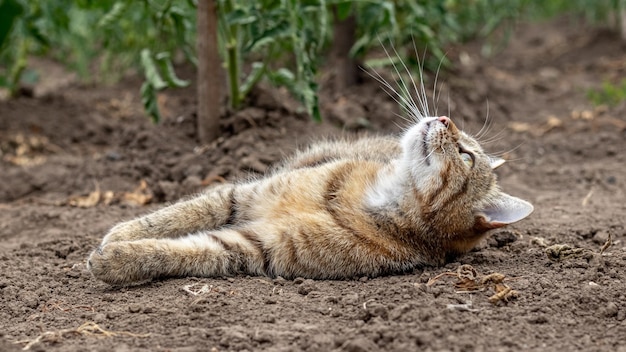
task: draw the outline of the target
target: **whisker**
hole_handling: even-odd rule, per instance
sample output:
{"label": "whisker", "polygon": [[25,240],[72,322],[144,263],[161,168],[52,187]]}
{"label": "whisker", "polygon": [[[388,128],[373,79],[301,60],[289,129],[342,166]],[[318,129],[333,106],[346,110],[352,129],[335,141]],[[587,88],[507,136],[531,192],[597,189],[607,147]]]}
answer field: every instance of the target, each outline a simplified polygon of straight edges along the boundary
{"label": "whisker", "polygon": [[480,139],[485,133],[487,133],[490,127],[491,123],[491,121],[489,121],[489,111],[490,113],[489,106],[489,101],[487,98],[486,102],[487,108],[485,122],[484,122],[482,127],[481,128],[475,136],[476,139]]}
{"label": "whisker", "polygon": [[[406,112],[410,115],[412,115],[412,108],[406,107],[411,105],[411,103],[407,101],[404,97],[397,92],[391,84],[386,81],[377,71],[372,69],[372,70],[375,73],[373,74],[368,71],[364,69],[367,74],[378,82],[382,85],[381,89],[390,97]],[[405,120],[409,122],[415,122],[403,116],[400,117]]]}
{"label": "whisker", "polygon": [[420,90],[417,89],[417,87],[415,88],[421,105],[422,105],[423,111],[427,116],[430,116],[430,112],[428,106],[427,99],[425,91],[424,79],[423,70],[423,62],[425,62],[425,50],[424,53],[424,57],[420,61],[420,56],[417,50],[416,42],[414,37],[412,37],[412,42],[415,55],[418,62],[418,69],[420,84]]}
{"label": "whisker", "polygon": [[495,152],[491,155],[498,155],[500,156],[511,153],[520,148],[527,143],[525,142],[527,141],[522,141],[522,142],[518,144],[518,145],[512,148],[502,152]]}
{"label": "whisker", "polygon": [[[440,87],[439,92],[440,93],[436,94],[436,88],[440,71],[442,65],[445,58],[445,54],[440,60],[436,72],[433,85],[433,100],[435,116],[438,116],[438,110],[439,100],[441,93],[443,85]],[[448,117],[450,116],[448,113]]]}
{"label": "whisker", "polygon": [[[395,64],[392,64],[394,70],[400,81],[399,88],[403,94],[399,97],[406,103],[405,108],[407,108],[409,112],[409,115],[413,115],[416,119],[416,120],[420,120],[422,116],[421,112],[414,101],[406,84],[402,78],[402,76]],[[391,60],[391,57],[386,47],[380,42],[387,57]],[[392,49],[396,57],[400,57],[399,54],[392,44]],[[401,63],[407,72],[409,72],[404,63],[404,61],[400,60]],[[415,90],[416,88],[414,83]]]}
{"label": "whisker", "polygon": [[504,137],[501,135],[505,132],[504,128],[497,133],[495,135],[485,139],[483,139],[475,138],[482,144],[489,144],[502,140]]}

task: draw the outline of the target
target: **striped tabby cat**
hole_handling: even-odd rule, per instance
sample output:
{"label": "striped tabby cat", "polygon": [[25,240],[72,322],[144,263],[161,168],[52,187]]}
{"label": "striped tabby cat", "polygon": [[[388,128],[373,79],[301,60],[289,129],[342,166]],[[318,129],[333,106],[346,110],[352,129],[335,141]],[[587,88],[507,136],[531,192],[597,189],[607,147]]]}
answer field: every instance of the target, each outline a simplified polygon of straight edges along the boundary
{"label": "striped tabby cat", "polygon": [[373,137],[352,141],[323,142],[298,153],[264,178],[243,183],[223,184],[145,216],[115,225],[88,259],[88,268],[96,278],[113,285],[131,285],[162,277],[185,276],[212,277],[242,274],[323,279],[336,279],[397,273],[425,265],[441,265],[459,255],[468,252],[488,231],[523,219],[533,211],[532,204],[502,192],[497,185],[493,170],[505,161],[488,156],[474,138],[459,130],[448,117],[424,117],[414,102],[397,95],[417,121],[398,138]]}

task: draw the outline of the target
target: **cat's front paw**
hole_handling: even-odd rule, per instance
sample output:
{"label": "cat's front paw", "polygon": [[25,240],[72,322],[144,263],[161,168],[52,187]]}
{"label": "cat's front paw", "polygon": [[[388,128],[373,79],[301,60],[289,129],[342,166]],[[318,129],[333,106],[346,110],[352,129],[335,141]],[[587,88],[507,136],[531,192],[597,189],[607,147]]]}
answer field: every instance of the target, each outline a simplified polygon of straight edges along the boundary
{"label": "cat's front paw", "polygon": [[111,285],[120,286],[134,285],[149,281],[151,278],[141,271],[142,262],[138,260],[136,251],[132,248],[132,244],[128,242],[114,242],[99,247],[91,253],[87,261],[87,267],[94,277]]}
{"label": "cat's front paw", "polygon": [[130,241],[136,240],[142,238],[142,228],[139,221],[135,220],[124,222],[118,224],[111,229],[104,237],[102,242],[101,247],[113,242]]}

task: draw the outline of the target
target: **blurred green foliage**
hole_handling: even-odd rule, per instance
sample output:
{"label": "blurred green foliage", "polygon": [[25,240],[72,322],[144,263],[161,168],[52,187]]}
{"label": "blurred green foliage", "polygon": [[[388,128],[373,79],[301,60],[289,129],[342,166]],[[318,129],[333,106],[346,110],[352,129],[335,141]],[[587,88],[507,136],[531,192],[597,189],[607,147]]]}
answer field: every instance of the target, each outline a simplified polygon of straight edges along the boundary
{"label": "blurred green foliage", "polygon": [[[220,49],[230,88],[230,106],[235,109],[239,108],[254,85],[264,78],[276,84],[286,86],[303,104],[313,118],[319,119],[316,74],[331,40],[334,6],[339,20],[355,15],[357,25],[355,43],[350,52],[353,57],[364,58],[370,51],[380,49],[382,43],[390,43],[408,66],[425,66],[434,70],[440,63],[446,64],[444,52],[447,45],[479,37],[488,38],[482,52],[488,55],[507,42],[516,21],[522,17],[537,19],[546,18],[565,12],[583,14],[591,20],[607,19],[623,0],[555,0],[551,1],[531,0],[306,0],[217,0],[219,12],[219,36]],[[129,68],[138,68],[144,72],[145,82],[140,90],[147,113],[157,122],[160,117],[155,96],[162,89],[185,86],[190,83],[177,77],[172,62],[184,60],[196,64],[195,48],[196,32],[196,0],[179,1],[167,0],[118,1],[112,0],[0,0],[0,86],[15,92],[21,81],[35,77],[27,68],[27,57],[34,55],[46,55],[65,64],[87,80],[113,81],[120,78]],[[431,58],[420,64],[418,54],[426,50]],[[377,61],[378,65],[393,64],[392,58]]]}
{"label": "blurred green foliage", "polygon": [[594,89],[587,91],[587,96],[590,101],[596,106],[601,105],[608,105],[613,106],[618,104],[621,102],[626,100],[626,79],[624,79],[620,82],[615,84],[607,81],[603,82],[602,86],[598,89]]}

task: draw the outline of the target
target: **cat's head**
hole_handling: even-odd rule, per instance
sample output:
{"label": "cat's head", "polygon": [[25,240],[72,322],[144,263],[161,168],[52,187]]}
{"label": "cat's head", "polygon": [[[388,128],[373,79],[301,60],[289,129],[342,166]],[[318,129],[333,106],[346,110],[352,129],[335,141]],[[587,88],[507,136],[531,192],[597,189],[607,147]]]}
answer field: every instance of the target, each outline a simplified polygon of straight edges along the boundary
{"label": "cat's head", "polygon": [[405,133],[401,140],[402,150],[401,166],[412,184],[414,196],[419,201],[421,217],[441,236],[449,240],[450,250],[461,253],[468,251],[482,236],[486,231],[510,224],[527,217],[533,210],[533,206],[528,202],[502,192],[497,185],[494,169],[502,165],[505,160],[488,156],[476,140],[462,131],[447,117],[428,117],[422,119]]}

